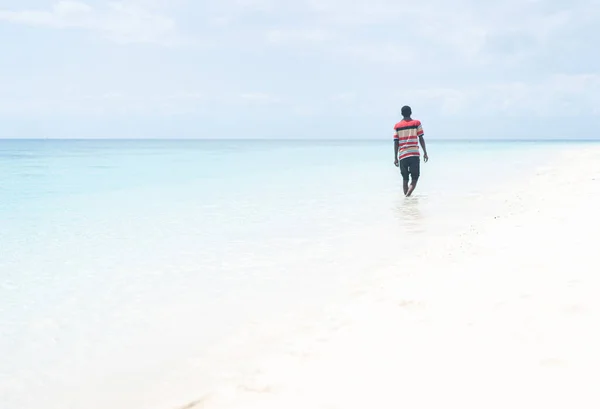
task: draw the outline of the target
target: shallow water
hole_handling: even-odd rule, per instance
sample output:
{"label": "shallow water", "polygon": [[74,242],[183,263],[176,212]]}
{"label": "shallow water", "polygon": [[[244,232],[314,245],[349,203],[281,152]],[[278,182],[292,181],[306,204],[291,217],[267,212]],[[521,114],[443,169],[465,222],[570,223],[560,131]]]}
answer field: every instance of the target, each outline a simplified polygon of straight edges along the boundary
{"label": "shallow water", "polygon": [[374,270],[411,254],[411,249],[452,233],[486,210],[475,207],[472,198],[494,192],[500,185],[523,176],[569,144],[431,141],[429,145],[430,162],[422,165],[422,178],[413,198],[402,197],[399,170],[393,166],[392,142],[314,141],[0,141],[0,367],[0,406],[13,409],[44,408],[106,408],[150,409],[138,399],[141,394],[159,408],[183,391],[171,382],[183,373],[208,377],[215,368],[201,365],[204,352],[248,321],[265,321],[284,312],[317,305],[350,280],[366,277]]}

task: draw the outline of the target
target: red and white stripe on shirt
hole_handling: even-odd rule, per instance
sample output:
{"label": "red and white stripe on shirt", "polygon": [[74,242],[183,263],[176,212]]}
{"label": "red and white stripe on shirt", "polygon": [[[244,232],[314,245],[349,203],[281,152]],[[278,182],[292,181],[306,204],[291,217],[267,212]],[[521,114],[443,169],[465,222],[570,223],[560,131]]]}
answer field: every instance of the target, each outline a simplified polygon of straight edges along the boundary
{"label": "red and white stripe on shirt", "polygon": [[399,141],[399,146],[398,155],[400,160],[413,156],[420,156],[419,145],[419,137],[424,134],[420,120],[403,120],[394,125],[395,134],[394,132],[394,139]]}

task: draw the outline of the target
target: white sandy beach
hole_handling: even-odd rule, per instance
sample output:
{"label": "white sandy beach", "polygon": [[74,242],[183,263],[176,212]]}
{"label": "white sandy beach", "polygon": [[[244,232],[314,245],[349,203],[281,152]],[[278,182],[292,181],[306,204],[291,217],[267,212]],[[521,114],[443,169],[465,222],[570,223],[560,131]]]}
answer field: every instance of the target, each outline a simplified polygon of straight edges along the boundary
{"label": "white sandy beach", "polygon": [[[264,335],[263,352],[256,361],[241,371],[234,364],[229,372],[223,372],[218,387],[185,407],[192,408],[288,409],[295,408],[491,408],[600,408],[600,390],[597,386],[600,375],[600,277],[600,259],[596,240],[600,231],[600,148],[580,145],[561,158],[515,186],[479,200],[494,211],[478,223],[465,227],[464,232],[447,241],[426,241],[416,257],[374,274],[372,283],[357,285],[356,291],[313,316],[289,320],[288,330]],[[234,362],[237,354],[248,356],[251,346],[241,337],[220,351]],[[262,342],[252,339],[252,346]]]}

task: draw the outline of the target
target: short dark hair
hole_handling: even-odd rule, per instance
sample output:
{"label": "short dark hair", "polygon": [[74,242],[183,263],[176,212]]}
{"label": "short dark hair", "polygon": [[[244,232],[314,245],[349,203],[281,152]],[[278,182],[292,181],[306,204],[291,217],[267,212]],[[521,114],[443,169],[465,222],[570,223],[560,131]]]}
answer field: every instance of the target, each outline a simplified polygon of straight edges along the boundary
{"label": "short dark hair", "polygon": [[412,110],[411,110],[410,106],[403,106],[401,110],[402,115],[406,117],[410,116],[412,114]]}

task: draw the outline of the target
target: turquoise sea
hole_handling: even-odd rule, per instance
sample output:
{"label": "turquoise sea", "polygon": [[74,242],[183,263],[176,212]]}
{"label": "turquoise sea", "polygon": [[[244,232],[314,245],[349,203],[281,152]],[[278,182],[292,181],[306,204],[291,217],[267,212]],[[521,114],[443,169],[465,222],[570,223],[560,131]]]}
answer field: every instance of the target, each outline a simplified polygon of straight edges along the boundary
{"label": "turquoise sea", "polygon": [[365,278],[376,269],[410,256],[415,246],[431,245],[437,236],[450,235],[485,212],[473,200],[526,177],[538,166],[546,164],[552,154],[572,147],[575,142],[508,142],[428,141],[430,162],[421,166],[422,176],[414,197],[403,198],[399,171],[393,164],[392,141],[146,140],[0,140],[0,407],[10,409],[125,409],[169,409],[185,402],[217,368],[203,354],[248,322],[265,322],[285,312],[319,305],[350,281]]}

